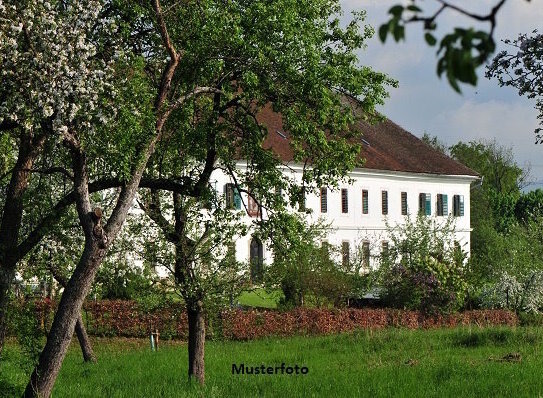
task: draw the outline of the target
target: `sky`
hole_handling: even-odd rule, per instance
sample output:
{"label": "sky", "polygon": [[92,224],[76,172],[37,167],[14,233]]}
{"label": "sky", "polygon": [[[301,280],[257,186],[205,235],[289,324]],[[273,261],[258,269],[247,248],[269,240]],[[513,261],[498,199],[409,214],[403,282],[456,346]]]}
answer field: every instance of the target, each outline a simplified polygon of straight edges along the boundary
{"label": "sky", "polygon": [[[445,77],[439,79],[435,71],[437,60],[435,53],[438,47],[430,47],[424,42],[421,25],[412,24],[406,28],[406,41],[397,43],[389,38],[383,45],[376,35],[369,41],[366,49],[359,53],[360,63],[385,73],[399,81],[399,87],[390,89],[390,97],[380,111],[393,121],[420,138],[425,132],[450,146],[460,141],[467,142],[474,140],[497,140],[501,145],[512,148],[517,165],[529,168],[533,183],[528,189],[543,187],[543,144],[536,145],[534,131],[538,124],[537,117],[538,112],[534,109],[535,101],[519,96],[515,89],[499,86],[496,80],[489,80],[484,77],[484,67],[478,70],[479,77],[477,87],[462,85],[462,95],[458,94],[449,86]],[[536,28],[543,32],[543,0],[508,0],[498,15],[495,40],[499,41],[497,51],[508,48],[500,41],[507,38],[514,39],[519,33],[530,32]],[[348,22],[352,10],[367,10],[367,23],[377,29],[387,18],[387,9],[403,0],[342,0],[343,20]],[[479,24],[450,10],[438,19],[438,33],[448,33],[454,26],[473,27],[488,30],[488,24]],[[458,0],[453,3],[478,13],[486,13],[498,0]],[[426,11],[434,9],[438,1],[418,1]]]}

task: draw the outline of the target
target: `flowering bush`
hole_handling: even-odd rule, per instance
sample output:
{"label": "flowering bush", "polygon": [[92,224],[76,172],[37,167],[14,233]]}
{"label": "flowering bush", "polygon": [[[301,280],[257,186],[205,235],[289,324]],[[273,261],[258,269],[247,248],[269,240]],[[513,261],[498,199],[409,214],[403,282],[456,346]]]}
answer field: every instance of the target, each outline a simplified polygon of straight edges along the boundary
{"label": "flowering bush", "polygon": [[543,271],[533,271],[518,276],[510,275],[507,271],[503,273],[496,283],[488,284],[483,290],[480,297],[483,307],[492,308],[503,308],[510,309],[515,311],[538,312],[543,308]]}
{"label": "flowering bush", "polygon": [[387,306],[393,307],[417,310],[433,314],[450,312],[461,307],[467,288],[463,270],[465,256],[460,247],[454,243],[454,232],[453,219],[449,218],[446,222],[439,222],[434,219],[419,215],[414,223],[408,219],[404,225],[393,227],[388,227],[392,244],[386,254],[382,256],[380,268],[375,273],[377,283],[381,290],[381,297]]}

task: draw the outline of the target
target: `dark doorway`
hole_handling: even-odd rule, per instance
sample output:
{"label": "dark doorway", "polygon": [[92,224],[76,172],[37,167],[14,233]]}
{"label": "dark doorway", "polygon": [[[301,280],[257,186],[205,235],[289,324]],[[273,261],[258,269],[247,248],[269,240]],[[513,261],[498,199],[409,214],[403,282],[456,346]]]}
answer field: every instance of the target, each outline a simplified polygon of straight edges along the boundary
{"label": "dark doorway", "polygon": [[257,238],[253,237],[250,243],[250,265],[251,281],[254,283],[258,283],[262,282],[263,272],[263,246],[261,241]]}

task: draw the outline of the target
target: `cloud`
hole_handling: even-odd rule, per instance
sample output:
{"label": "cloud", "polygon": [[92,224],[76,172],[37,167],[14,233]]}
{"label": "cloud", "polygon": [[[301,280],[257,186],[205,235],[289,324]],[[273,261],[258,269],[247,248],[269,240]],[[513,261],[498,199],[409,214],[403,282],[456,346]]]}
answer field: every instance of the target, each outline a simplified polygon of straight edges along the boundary
{"label": "cloud", "polygon": [[442,112],[435,117],[432,123],[443,128],[439,135],[451,145],[461,140],[465,142],[472,140],[491,140],[496,139],[499,144],[508,147],[512,147],[517,163],[521,166],[526,163],[531,163],[534,175],[538,180],[543,173],[543,163],[541,159],[543,148],[535,144],[534,130],[537,125],[537,112],[529,103],[515,102],[510,103],[502,101],[492,100],[480,103],[470,100],[464,102],[460,107]]}

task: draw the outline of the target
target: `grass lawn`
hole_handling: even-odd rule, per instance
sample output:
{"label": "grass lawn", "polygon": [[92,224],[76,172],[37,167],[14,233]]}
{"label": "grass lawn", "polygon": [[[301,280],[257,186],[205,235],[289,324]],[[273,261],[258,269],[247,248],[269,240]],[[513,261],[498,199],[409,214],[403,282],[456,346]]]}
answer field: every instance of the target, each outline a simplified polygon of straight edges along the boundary
{"label": "grass lawn", "polygon": [[[206,387],[189,386],[185,379],[187,352],[183,343],[165,343],[155,354],[149,351],[148,342],[143,340],[95,339],[94,344],[99,360],[96,364],[82,364],[77,345],[73,345],[62,369],[52,397],[318,397],[533,397],[543,395],[543,328],[470,328],[424,331],[390,329],[382,331],[309,338],[270,339],[248,342],[208,342],[206,356]],[[11,343],[7,345],[6,360],[0,372],[0,390],[7,396],[19,396],[27,377],[17,364],[20,355],[15,344]],[[232,364],[277,366],[284,362],[288,365],[307,366],[309,373],[305,375],[232,375]],[[502,359],[511,353],[520,354],[520,358],[513,354],[511,361]]]}
{"label": "grass lawn", "polygon": [[254,290],[242,292],[238,298],[238,304],[245,306],[265,308],[277,308],[277,304],[282,296],[283,295],[281,290],[277,290],[272,292],[268,292],[264,289],[257,289]]}

